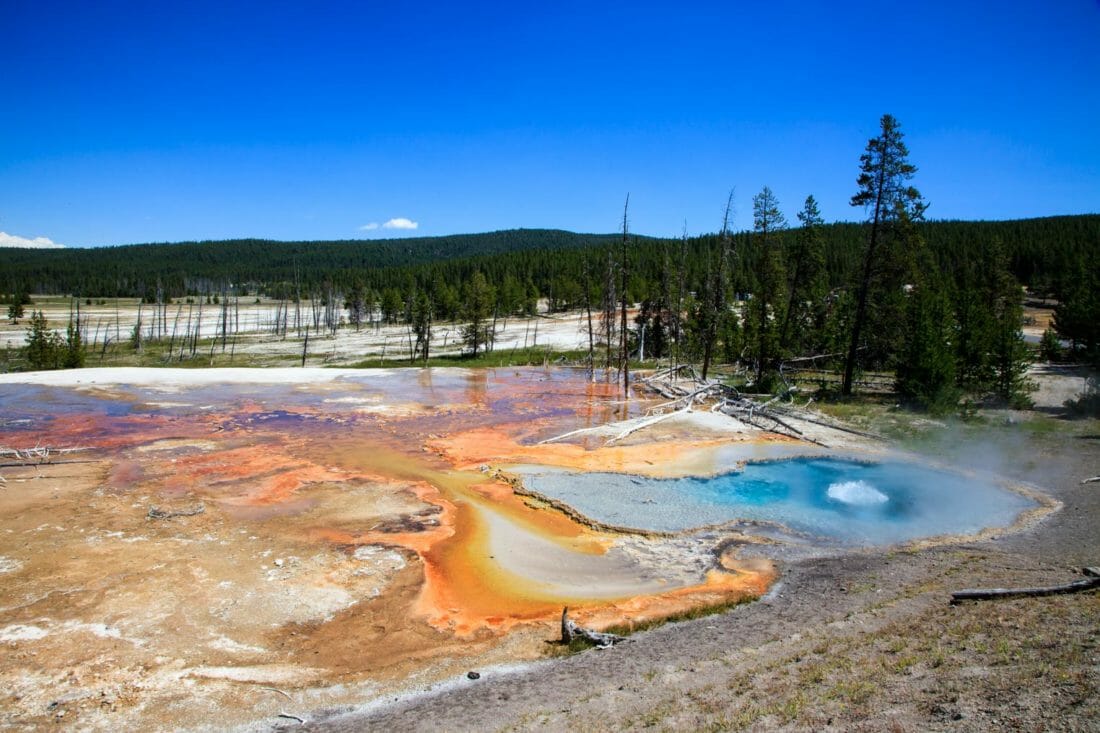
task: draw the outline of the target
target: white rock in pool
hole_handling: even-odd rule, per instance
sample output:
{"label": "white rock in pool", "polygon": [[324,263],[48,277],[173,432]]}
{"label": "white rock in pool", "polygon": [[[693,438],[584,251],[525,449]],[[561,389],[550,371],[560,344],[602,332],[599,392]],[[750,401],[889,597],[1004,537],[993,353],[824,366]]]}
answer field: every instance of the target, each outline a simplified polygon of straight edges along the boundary
{"label": "white rock in pool", "polygon": [[828,487],[827,494],[830,499],[846,504],[864,506],[872,506],[887,502],[889,497],[866,482],[861,480],[833,483]]}

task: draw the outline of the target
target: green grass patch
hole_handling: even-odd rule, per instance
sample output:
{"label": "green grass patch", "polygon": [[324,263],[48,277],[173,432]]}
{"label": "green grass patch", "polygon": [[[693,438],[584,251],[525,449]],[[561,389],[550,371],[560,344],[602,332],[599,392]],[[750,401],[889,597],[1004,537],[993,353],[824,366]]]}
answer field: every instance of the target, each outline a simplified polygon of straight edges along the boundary
{"label": "green grass patch", "polygon": [[[613,625],[601,630],[607,633],[626,636],[660,627],[666,624],[702,618],[726,612],[736,607],[757,600],[753,597],[745,597],[698,607],[667,616]],[[568,644],[557,643],[549,644],[548,655],[553,656],[566,656],[587,650],[594,647],[593,643],[582,637],[576,637]]]}
{"label": "green grass patch", "polygon": [[660,627],[666,624],[697,619],[723,613],[756,600],[754,597],[743,597],[738,599],[697,607],[667,616],[640,621],[613,625],[605,629],[606,632],[624,636]]}

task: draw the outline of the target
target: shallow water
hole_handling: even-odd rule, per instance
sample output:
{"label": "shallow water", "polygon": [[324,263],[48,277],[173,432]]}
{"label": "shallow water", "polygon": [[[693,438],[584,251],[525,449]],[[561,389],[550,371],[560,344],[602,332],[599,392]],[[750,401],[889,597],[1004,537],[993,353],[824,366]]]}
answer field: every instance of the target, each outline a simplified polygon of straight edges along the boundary
{"label": "shallow water", "polygon": [[743,470],[702,478],[654,479],[614,473],[577,473],[539,467],[521,468],[526,487],[567,503],[595,521],[647,530],[677,531],[738,520],[767,521],[845,545],[883,545],[946,534],[972,534],[985,528],[1011,525],[1022,512],[1037,506],[1034,502],[991,481],[905,462],[866,463],[835,458],[806,458],[746,464]]}

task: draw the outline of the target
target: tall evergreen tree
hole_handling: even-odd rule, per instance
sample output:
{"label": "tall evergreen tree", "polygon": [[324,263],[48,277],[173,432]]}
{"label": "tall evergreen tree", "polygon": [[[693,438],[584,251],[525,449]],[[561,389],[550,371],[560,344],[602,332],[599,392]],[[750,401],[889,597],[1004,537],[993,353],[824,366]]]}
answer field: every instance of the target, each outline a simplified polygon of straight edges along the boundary
{"label": "tall evergreen tree", "polygon": [[433,305],[431,299],[426,291],[421,290],[415,296],[412,311],[412,318],[411,323],[416,339],[413,351],[413,361],[421,357],[426,363],[429,356],[433,317]]}
{"label": "tall evergreen tree", "polygon": [[60,351],[60,364],[62,368],[82,368],[85,363],[86,352],[81,333],[79,316],[75,320],[70,316],[64,344]]}
{"label": "tall evergreen tree", "polygon": [[1083,357],[1093,365],[1100,365],[1100,271],[1100,251],[1095,251],[1076,257],[1073,266],[1067,268],[1067,274],[1060,288],[1059,301],[1054,314],[1053,325],[1058,335],[1070,342],[1070,348],[1077,358]]}
{"label": "tall evergreen tree", "polygon": [[13,325],[17,325],[19,319],[24,317],[25,311],[24,305],[30,305],[32,302],[26,289],[20,288],[13,295],[10,301],[7,315],[9,320]]}
{"label": "tall evergreen tree", "polygon": [[49,329],[47,320],[42,311],[32,311],[30,323],[28,326],[25,338],[27,345],[24,350],[25,357],[32,370],[52,370],[60,367],[64,347],[61,338],[56,331]]}
{"label": "tall evergreen tree", "polygon": [[[946,412],[953,408],[958,398],[955,375],[956,364],[953,343],[955,332],[950,300],[936,263],[917,234],[911,234],[911,240],[916,247],[920,265],[914,283],[909,284],[905,301],[905,333],[895,371],[895,387],[902,398],[911,404],[935,412]],[[912,223],[904,220],[898,225],[911,227]]]}
{"label": "tall evergreen tree", "polygon": [[765,378],[775,371],[779,355],[779,324],[783,316],[779,311],[785,301],[784,292],[786,280],[780,247],[775,235],[786,228],[786,220],[779,208],[778,200],[768,186],[753,198],[754,233],[761,252],[759,260],[758,285],[751,304],[753,315],[754,346],[756,361],[756,385],[765,385]]}
{"label": "tall evergreen tree", "polygon": [[988,279],[987,294],[992,316],[992,329],[991,350],[992,392],[999,400],[1014,406],[1021,407],[1031,403],[1028,394],[1033,387],[1025,377],[1031,360],[1024,340],[1021,327],[1023,318],[1023,289],[1009,270],[1008,261],[1000,241],[994,238],[988,245],[987,265]]}
{"label": "tall evergreen tree", "polygon": [[801,355],[821,349],[825,315],[825,299],[827,291],[825,251],[820,230],[824,223],[814,197],[810,194],[805,201],[803,209],[797,215],[801,225],[795,237],[788,269],[791,273],[788,300],[780,341],[780,351]]}
{"label": "tall evergreen tree", "polygon": [[464,341],[476,358],[481,350],[488,350],[491,345],[493,336],[490,330],[490,321],[495,300],[495,291],[480,271],[475,272],[465,286],[462,299],[465,324],[462,332]]}
{"label": "tall evergreen tree", "polygon": [[851,205],[864,207],[868,212],[868,235],[842,383],[842,394],[851,394],[858,353],[863,343],[868,316],[868,304],[877,296],[883,296],[884,304],[896,303],[899,295],[889,290],[903,285],[886,276],[875,281],[876,269],[890,260],[882,255],[882,245],[889,240],[893,224],[902,217],[912,221],[921,220],[926,206],[918,190],[907,183],[918,169],[908,161],[908,153],[897,119],[887,114],[880,119],[881,134],[869,140],[860,162],[861,173],[857,180],[858,190],[851,200]]}
{"label": "tall evergreen tree", "polygon": [[951,348],[952,316],[949,300],[934,274],[914,287],[907,300],[907,323],[906,338],[896,372],[896,389],[903,399],[922,408],[937,412],[949,411],[957,400],[954,355]]}

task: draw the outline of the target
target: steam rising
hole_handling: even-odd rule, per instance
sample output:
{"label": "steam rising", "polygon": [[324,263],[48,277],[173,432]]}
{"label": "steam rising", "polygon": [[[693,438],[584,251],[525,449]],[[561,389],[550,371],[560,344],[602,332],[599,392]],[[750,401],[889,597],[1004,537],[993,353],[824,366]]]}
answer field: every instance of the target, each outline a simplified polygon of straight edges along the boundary
{"label": "steam rising", "polygon": [[832,500],[846,504],[860,506],[873,506],[882,504],[888,501],[889,497],[881,492],[865,481],[859,480],[832,483],[827,490],[827,496]]}

